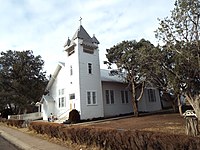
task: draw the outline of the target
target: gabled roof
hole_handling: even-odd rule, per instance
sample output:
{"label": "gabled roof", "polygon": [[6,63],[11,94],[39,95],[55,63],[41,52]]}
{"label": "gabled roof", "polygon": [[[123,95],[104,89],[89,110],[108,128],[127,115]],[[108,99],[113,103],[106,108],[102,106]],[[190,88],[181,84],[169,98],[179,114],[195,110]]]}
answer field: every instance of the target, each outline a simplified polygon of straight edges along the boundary
{"label": "gabled roof", "polygon": [[[100,73],[101,81],[104,82],[113,82],[124,83],[125,81],[123,77],[122,76],[112,75],[110,72],[110,70],[102,69],[100,69]],[[45,90],[46,92],[49,91],[49,90],[53,84],[59,73],[62,67],[64,68],[65,67],[65,63],[61,62],[59,62],[57,67],[54,72],[54,73],[51,77],[49,81]]]}
{"label": "gabled roof", "polygon": [[39,106],[42,104],[43,104],[44,100],[50,102],[55,102],[55,101],[52,96],[51,96],[47,94],[46,95],[44,94],[41,99],[40,102],[38,102],[34,105]]}
{"label": "gabled roof", "polygon": [[52,96],[48,95],[43,95],[43,99],[49,102],[55,102],[55,101]]}

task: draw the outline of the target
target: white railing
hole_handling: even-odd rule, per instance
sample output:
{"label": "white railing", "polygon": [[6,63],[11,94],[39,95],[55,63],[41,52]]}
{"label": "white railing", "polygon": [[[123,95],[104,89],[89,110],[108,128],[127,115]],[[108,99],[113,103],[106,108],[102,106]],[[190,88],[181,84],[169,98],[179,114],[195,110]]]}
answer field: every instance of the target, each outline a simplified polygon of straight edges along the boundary
{"label": "white railing", "polygon": [[57,116],[57,118],[58,120],[64,118],[68,117],[69,115],[70,108],[69,110],[68,108],[68,110],[64,112]]}
{"label": "white railing", "polygon": [[8,118],[9,119],[26,120],[35,120],[43,118],[42,117],[42,113],[40,112],[34,112],[36,113],[32,113],[17,115],[9,115]]}
{"label": "white railing", "polygon": [[56,118],[57,119],[53,121],[57,123],[62,123],[63,121],[68,120],[69,114],[70,109],[68,109],[68,110],[64,112],[57,116],[55,116]]}

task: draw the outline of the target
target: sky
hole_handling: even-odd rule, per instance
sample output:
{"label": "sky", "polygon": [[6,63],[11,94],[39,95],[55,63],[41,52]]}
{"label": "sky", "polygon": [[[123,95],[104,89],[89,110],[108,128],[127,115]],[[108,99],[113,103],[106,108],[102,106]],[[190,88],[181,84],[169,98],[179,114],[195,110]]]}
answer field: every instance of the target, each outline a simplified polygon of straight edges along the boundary
{"label": "sky", "polygon": [[134,40],[138,41],[143,38],[150,41],[155,45],[157,45],[158,41],[155,37],[154,31],[159,27],[159,23],[158,18],[162,19],[170,15],[174,7],[174,0],[0,0],[0,51],[13,50],[21,51],[26,50],[32,50],[35,56],[40,55],[45,62],[44,71],[47,71],[47,75],[53,73],[59,61],[64,61],[66,55],[64,54],[63,47],[69,36],[70,40],[80,25],[80,16],[82,19],[81,23],[91,37],[92,37],[94,33],[100,44],[99,43],[100,62],[100,67],[104,69],[108,66],[103,65],[103,63],[106,59],[106,49],[110,48],[124,40]]}

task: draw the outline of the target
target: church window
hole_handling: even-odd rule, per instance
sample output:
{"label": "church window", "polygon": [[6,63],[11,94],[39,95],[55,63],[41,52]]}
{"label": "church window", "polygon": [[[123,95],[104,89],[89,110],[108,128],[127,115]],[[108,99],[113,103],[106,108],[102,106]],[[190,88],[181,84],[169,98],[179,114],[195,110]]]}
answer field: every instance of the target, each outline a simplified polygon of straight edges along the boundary
{"label": "church window", "polygon": [[92,63],[88,63],[88,73],[91,74],[92,74]]}
{"label": "church window", "polygon": [[92,92],[92,100],[93,104],[96,104],[96,92]]}
{"label": "church window", "polygon": [[127,104],[129,100],[127,99],[129,99],[128,95],[128,91],[125,91],[125,100]]}
{"label": "church window", "polygon": [[62,97],[60,98],[59,99],[59,108],[61,108],[66,106],[65,103],[66,105],[65,98],[66,97]]}
{"label": "church window", "polygon": [[128,103],[128,91],[121,91],[121,99],[123,104]]}
{"label": "church window", "polygon": [[148,89],[148,94],[149,102],[156,102],[155,90],[153,89]]}
{"label": "church window", "polygon": [[106,98],[106,104],[114,104],[114,91],[112,90],[106,90],[105,92],[106,96],[105,94]]}
{"label": "church window", "polygon": [[86,48],[83,48],[83,52],[91,54],[95,53],[94,52],[94,50]]}
{"label": "church window", "polygon": [[64,89],[61,90],[61,95],[64,95]]}
{"label": "church window", "polygon": [[110,102],[109,97],[109,90],[106,90],[106,104],[109,104],[109,100]]}
{"label": "church window", "polygon": [[125,103],[124,92],[125,91],[121,91],[121,97],[122,103]]}
{"label": "church window", "polygon": [[89,92],[87,92],[87,104],[90,105],[91,103],[91,93]]}
{"label": "church window", "polygon": [[74,48],[72,48],[68,50],[68,56],[72,55],[75,51]]}
{"label": "church window", "polygon": [[59,97],[60,95],[64,95],[64,89],[59,89],[58,93]]}
{"label": "church window", "polygon": [[72,77],[73,73],[73,69],[71,65],[70,67],[70,74]]}
{"label": "church window", "polygon": [[64,96],[65,92],[65,89],[59,89],[58,92],[58,98],[59,96],[58,101],[59,108],[66,107],[66,101]]}
{"label": "church window", "polygon": [[96,91],[87,91],[87,104],[89,105],[93,105],[97,104]]}
{"label": "church window", "polygon": [[71,93],[73,94],[69,94],[69,98],[70,100],[75,99],[75,93]]}

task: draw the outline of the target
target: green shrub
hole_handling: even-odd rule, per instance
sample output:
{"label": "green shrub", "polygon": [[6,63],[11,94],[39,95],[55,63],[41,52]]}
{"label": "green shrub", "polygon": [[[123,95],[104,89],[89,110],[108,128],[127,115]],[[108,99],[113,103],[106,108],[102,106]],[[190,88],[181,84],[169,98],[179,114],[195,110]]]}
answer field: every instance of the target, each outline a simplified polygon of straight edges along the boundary
{"label": "green shrub", "polygon": [[75,109],[74,109],[70,111],[69,114],[69,119],[67,119],[71,122],[69,123],[76,123],[80,122],[80,116],[79,112]]}

